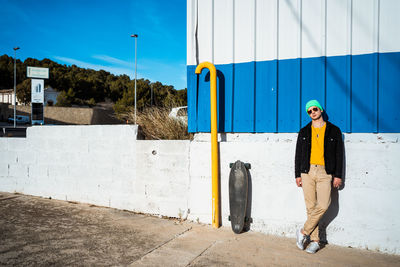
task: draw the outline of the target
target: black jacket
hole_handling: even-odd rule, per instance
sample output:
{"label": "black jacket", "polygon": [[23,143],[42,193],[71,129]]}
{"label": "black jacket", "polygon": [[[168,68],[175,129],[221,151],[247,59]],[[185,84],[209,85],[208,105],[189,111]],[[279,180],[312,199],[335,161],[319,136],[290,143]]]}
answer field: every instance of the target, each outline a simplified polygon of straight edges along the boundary
{"label": "black jacket", "polygon": [[[324,153],[325,169],[327,173],[332,175],[338,178],[342,178],[343,164],[343,152],[344,148],[343,145],[342,134],[339,128],[331,123],[326,121],[326,125],[324,141]],[[308,173],[310,168],[311,142],[311,122],[299,131],[296,147],[295,162],[295,178],[300,177],[301,173]]]}

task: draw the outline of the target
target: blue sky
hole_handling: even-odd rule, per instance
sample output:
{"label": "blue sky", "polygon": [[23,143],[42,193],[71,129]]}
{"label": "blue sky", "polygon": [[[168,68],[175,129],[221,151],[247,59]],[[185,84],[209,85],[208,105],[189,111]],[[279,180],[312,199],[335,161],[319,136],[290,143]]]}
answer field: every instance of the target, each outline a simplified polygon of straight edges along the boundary
{"label": "blue sky", "polygon": [[22,49],[17,51],[17,58],[23,60],[29,57],[40,59],[48,58],[62,64],[70,65],[74,64],[84,68],[103,69],[115,74],[126,74],[134,78],[134,39],[129,36],[136,32],[139,36],[138,40],[137,67],[138,78],[145,78],[151,81],[158,81],[168,85],[172,85],[177,89],[186,88],[186,0],[171,0],[167,1],[157,0],[50,0],[0,0],[0,55],[7,54],[13,57],[13,47],[18,46]]}

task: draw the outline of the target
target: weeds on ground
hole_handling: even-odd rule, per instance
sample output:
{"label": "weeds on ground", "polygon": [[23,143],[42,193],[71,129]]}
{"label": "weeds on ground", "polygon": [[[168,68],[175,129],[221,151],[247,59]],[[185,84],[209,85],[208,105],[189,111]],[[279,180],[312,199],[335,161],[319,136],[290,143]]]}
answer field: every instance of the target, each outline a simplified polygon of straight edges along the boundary
{"label": "weeds on ground", "polygon": [[[188,132],[187,123],[177,119],[169,117],[170,109],[168,108],[153,107],[149,107],[141,111],[137,111],[137,123],[140,127],[141,134],[143,134],[145,139],[150,140],[181,140],[192,139],[193,135]],[[125,113],[119,116],[128,123],[134,123],[135,118],[134,109],[132,109]]]}

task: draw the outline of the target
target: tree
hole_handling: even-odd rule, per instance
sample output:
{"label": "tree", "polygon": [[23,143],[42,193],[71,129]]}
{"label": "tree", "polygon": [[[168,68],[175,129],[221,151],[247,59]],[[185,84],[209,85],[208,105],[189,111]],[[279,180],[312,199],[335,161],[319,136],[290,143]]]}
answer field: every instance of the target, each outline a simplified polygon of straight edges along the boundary
{"label": "tree", "polygon": [[67,95],[65,91],[62,91],[57,97],[57,101],[55,105],[55,106],[62,107],[67,107],[71,106],[71,102],[68,101],[68,99]]}
{"label": "tree", "polygon": [[74,100],[75,94],[72,89],[71,87],[68,91],[69,92],[62,91],[57,97],[57,102],[55,106],[64,107],[68,107],[72,106],[72,104]]}
{"label": "tree", "polygon": [[29,104],[31,101],[31,79],[25,79],[24,81],[16,86],[16,89],[17,99],[23,103],[24,104]]}
{"label": "tree", "polygon": [[[26,77],[26,72],[27,66],[42,67],[47,67],[51,70],[49,80],[45,80],[45,85],[50,86],[60,92],[61,92],[56,106],[87,105],[92,106],[96,103],[111,99],[115,104],[115,111],[124,111],[134,106],[134,80],[132,80],[126,75],[115,75],[103,70],[97,71],[90,69],[81,68],[74,65],[69,66],[63,65],[46,58],[42,60],[32,58],[28,58],[23,62],[19,60],[16,61],[17,77],[17,97],[26,104],[30,102],[31,94],[30,79]],[[137,108],[142,109],[151,105],[151,87],[153,90],[153,105],[161,107],[167,106],[169,107],[186,105],[187,90],[175,90],[173,86],[164,85],[160,82],[151,83],[148,79],[137,79]],[[13,88],[13,82],[14,58],[4,55],[0,57],[0,89],[6,89]]]}

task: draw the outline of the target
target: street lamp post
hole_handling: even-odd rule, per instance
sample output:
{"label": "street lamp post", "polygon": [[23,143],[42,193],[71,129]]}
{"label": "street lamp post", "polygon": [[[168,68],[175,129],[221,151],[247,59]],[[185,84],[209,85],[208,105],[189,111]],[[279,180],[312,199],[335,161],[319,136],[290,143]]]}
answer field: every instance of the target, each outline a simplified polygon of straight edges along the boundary
{"label": "street lamp post", "polygon": [[19,47],[15,47],[13,48],[14,52],[14,128],[16,128],[16,51],[20,49]]}
{"label": "street lamp post", "polygon": [[134,99],[135,103],[135,115],[134,113],[135,119],[135,124],[137,124],[136,114],[137,110],[137,99],[136,101],[137,97],[136,93],[137,79],[137,41],[138,35],[136,34],[132,34],[131,37],[135,38],[135,101]]}

